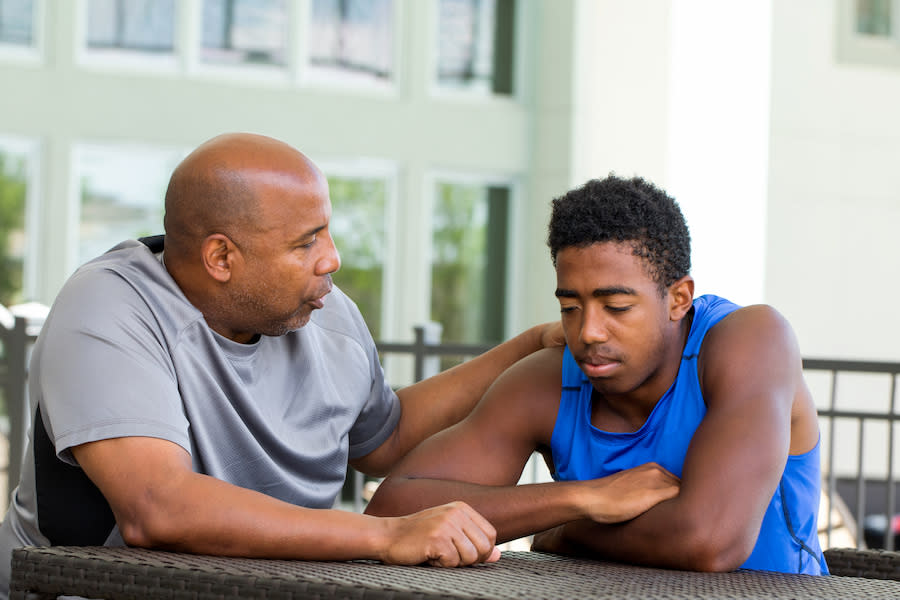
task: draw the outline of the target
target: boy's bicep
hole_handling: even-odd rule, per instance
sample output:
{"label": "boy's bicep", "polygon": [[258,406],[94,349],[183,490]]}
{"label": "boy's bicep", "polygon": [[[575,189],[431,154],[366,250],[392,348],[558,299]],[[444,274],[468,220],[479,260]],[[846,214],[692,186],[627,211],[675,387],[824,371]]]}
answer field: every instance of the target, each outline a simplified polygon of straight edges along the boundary
{"label": "boy's bicep", "polygon": [[517,482],[526,463],[535,450],[549,445],[559,403],[559,368],[555,355],[561,356],[560,349],[549,349],[525,358],[508,369],[489,389],[476,408],[463,421],[427,439],[402,460],[392,472],[393,476],[434,478],[490,485],[513,485]]}

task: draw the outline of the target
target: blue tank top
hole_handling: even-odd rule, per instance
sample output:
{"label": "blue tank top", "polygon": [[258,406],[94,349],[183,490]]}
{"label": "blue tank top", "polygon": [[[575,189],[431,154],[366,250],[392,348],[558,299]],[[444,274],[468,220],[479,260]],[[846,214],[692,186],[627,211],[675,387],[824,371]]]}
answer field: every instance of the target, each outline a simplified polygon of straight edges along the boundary
{"label": "blue tank top", "polygon": [[[694,300],[694,316],[676,380],[655,406],[647,420],[638,431],[627,433],[613,433],[600,430],[591,424],[591,407],[592,385],[574,360],[568,348],[564,352],[561,402],[551,442],[556,480],[582,480],[602,477],[648,462],[656,462],[680,478],[687,448],[706,411],[697,373],[697,357],[704,337],[708,330],[739,306],[721,298],[707,294]],[[785,470],[766,511],[755,547],[741,568],[794,573],[828,574],[817,536],[817,517],[820,494],[820,456],[818,444],[806,454],[788,456]]]}

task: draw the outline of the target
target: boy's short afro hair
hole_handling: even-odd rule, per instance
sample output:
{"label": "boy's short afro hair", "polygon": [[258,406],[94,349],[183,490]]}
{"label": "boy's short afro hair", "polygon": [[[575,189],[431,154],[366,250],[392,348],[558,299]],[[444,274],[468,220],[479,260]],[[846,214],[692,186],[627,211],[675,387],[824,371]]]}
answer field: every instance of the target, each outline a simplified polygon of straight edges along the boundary
{"label": "boy's short afro hair", "polygon": [[644,259],[649,274],[664,290],[673,283],[690,272],[690,235],[684,218],[676,201],[653,184],[639,177],[624,179],[611,174],[607,178],[592,180],[553,200],[549,229],[548,242],[555,267],[558,252],[567,247],[586,247],[595,243],[612,242],[631,244],[635,255]]}

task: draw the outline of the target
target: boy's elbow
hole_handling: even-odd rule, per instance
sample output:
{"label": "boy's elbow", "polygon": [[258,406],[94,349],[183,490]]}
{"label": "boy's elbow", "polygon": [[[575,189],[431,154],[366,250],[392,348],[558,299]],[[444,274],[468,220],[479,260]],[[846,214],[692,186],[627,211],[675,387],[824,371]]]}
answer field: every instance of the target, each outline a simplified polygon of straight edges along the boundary
{"label": "boy's elbow", "polygon": [[379,483],[372,497],[365,508],[364,512],[369,515],[381,517],[399,516],[405,513],[401,509],[398,502],[398,495],[396,492],[396,479],[390,476]]}
{"label": "boy's elbow", "polygon": [[691,570],[703,572],[729,572],[738,569],[749,557],[755,544],[756,536],[746,535],[724,535],[720,532],[714,531],[709,531],[707,526],[706,531],[698,532],[691,536],[689,541],[681,550],[686,560],[686,567]]}
{"label": "boy's elbow", "polygon": [[695,549],[690,555],[691,570],[703,572],[730,572],[739,568],[746,560],[750,552],[745,553],[736,551],[732,548],[726,548],[713,544],[704,547]]}

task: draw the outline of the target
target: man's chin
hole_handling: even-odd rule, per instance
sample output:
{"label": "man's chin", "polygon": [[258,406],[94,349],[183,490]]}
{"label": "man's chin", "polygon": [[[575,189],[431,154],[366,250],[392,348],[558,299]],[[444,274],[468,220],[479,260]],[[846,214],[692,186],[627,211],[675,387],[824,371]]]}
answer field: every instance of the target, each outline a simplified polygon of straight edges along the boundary
{"label": "man's chin", "polygon": [[295,331],[300,329],[305,326],[310,322],[312,314],[313,313],[305,311],[302,314],[298,314],[293,318],[289,320],[286,324],[287,331]]}
{"label": "man's chin", "polygon": [[274,324],[265,331],[260,332],[270,337],[278,337],[300,329],[309,323],[311,316],[310,312],[283,321],[278,324]]}

